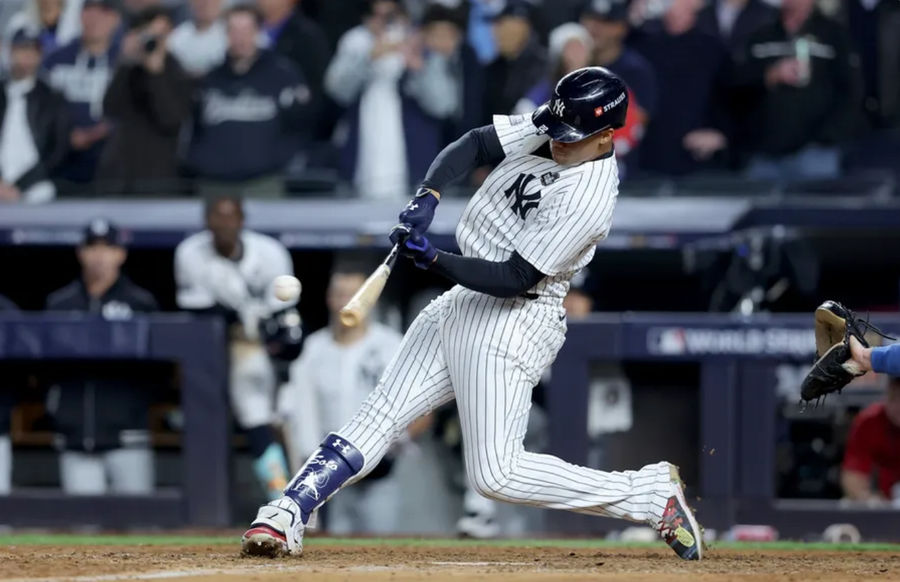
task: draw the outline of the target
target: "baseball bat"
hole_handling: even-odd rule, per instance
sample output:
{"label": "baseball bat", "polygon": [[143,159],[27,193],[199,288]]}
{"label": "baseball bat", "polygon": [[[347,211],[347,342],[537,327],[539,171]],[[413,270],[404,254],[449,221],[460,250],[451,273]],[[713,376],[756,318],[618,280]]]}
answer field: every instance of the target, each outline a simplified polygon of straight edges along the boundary
{"label": "baseball bat", "polygon": [[340,311],[339,316],[341,323],[348,327],[356,327],[367,317],[380,296],[395,264],[399,251],[399,247],[395,245],[385,259],[378,267],[366,280],[360,288]]}

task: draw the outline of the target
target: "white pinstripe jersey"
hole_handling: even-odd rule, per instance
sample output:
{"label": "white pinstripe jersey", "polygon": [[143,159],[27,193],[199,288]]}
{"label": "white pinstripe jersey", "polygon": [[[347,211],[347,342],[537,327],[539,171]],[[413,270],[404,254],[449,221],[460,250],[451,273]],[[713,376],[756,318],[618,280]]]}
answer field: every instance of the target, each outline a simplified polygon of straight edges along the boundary
{"label": "white pinstripe jersey", "polygon": [[561,299],[568,291],[570,279],[592,259],[596,244],[608,235],[618,190],[618,172],[614,155],[573,166],[562,166],[550,159],[532,154],[550,138],[538,134],[529,114],[513,116],[494,115],[493,122],[506,157],[490,174],[469,202],[457,226],[456,238],[463,255],[494,261],[506,261],[515,251],[547,277],[532,289],[531,293]]}

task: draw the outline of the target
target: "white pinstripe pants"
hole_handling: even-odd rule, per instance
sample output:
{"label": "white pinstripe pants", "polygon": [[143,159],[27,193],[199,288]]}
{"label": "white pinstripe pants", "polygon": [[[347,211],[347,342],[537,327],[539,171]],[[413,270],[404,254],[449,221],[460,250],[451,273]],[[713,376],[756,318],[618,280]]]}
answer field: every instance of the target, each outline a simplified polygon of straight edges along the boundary
{"label": "white pinstripe pants", "polygon": [[500,299],[456,287],[433,301],[414,321],[381,381],[353,419],[336,433],[353,443],[364,455],[365,465],[357,480],[375,466],[392,444],[413,420],[456,397],[463,434],[464,458],[469,481],[477,492],[489,498],[537,506],[656,523],[673,491],[667,462],[646,466],[637,471],[605,472],[569,464],[554,456],[525,452],[523,444],[531,402],[531,392],[544,369],[552,363],[565,338],[562,306],[521,299]]}

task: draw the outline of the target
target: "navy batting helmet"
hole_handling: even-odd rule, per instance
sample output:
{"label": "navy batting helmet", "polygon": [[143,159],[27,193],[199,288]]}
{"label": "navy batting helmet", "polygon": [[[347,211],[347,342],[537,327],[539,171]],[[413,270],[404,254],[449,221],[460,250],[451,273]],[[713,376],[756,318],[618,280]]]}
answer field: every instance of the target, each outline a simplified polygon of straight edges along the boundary
{"label": "navy batting helmet", "polygon": [[619,128],[624,125],[628,103],[628,93],[625,83],[617,75],[602,67],[586,67],[567,74],[558,82],[549,101],[537,109],[532,116],[533,123],[543,133],[547,134],[554,140],[566,143],[577,142],[608,128]]}

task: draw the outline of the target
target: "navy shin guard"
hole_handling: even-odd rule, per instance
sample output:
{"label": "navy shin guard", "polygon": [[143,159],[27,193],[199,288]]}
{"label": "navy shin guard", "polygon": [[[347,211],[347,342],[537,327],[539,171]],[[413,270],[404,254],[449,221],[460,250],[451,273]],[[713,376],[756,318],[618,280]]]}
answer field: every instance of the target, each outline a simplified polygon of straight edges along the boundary
{"label": "navy shin guard", "polygon": [[342,437],[331,432],[323,441],[317,450],[306,462],[285,489],[284,494],[294,500],[300,508],[304,525],[308,522],[310,514],[327,500],[363,468],[364,458],[359,450]]}

